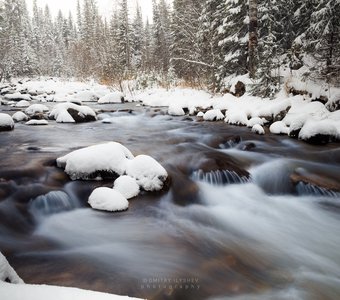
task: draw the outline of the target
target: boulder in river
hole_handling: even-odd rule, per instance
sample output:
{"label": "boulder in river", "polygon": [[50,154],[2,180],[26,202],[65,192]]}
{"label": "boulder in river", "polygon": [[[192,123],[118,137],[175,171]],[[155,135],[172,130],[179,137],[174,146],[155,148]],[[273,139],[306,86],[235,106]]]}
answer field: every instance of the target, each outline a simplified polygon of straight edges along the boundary
{"label": "boulder in river", "polygon": [[10,115],[2,113],[0,113],[0,131],[10,131],[14,129],[14,121]]}

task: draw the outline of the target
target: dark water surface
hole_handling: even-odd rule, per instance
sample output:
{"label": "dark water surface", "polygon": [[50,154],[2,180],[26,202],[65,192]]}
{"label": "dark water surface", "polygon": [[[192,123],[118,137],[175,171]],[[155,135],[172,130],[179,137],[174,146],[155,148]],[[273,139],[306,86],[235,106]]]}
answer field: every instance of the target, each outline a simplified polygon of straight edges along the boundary
{"label": "dark water surface", "polygon": [[[337,188],[340,176],[340,146],[336,144],[321,147],[313,146],[282,136],[258,136],[250,133],[248,128],[229,126],[223,123],[206,123],[165,116],[162,110],[135,107],[132,103],[120,106],[100,106],[106,109],[129,108],[134,112],[107,113],[99,116],[112,123],[60,124],[50,121],[48,126],[32,127],[17,123],[14,131],[0,134],[0,248],[25,282],[70,286],[154,299],[336,299],[340,294],[340,220],[339,216],[340,198]],[[159,161],[168,171],[172,179],[170,189],[161,193],[145,193],[131,200],[129,211],[116,214],[94,211],[86,204],[89,195],[96,186],[112,186],[113,181],[95,182],[70,181],[63,171],[55,167],[55,159],[75,149],[107,141],[117,141],[128,147],[134,155],[147,154]]]}

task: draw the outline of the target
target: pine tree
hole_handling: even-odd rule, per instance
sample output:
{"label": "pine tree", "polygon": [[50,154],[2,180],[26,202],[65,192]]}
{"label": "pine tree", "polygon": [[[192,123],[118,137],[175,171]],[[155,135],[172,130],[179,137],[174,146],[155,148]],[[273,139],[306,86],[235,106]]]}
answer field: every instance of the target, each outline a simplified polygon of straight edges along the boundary
{"label": "pine tree", "polygon": [[142,65],[142,57],[143,43],[145,39],[144,34],[144,27],[142,15],[140,6],[138,5],[137,5],[135,18],[134,19],[132,26],[131,42],[132,62],[132,67],[135,69],[140,70]]}

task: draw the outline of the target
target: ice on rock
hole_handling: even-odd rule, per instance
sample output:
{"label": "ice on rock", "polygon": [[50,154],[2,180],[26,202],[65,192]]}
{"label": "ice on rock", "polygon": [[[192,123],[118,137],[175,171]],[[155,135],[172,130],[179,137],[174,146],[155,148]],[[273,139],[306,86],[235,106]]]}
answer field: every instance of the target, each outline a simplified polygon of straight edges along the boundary
{"label": "ice on rock", "polygon": [[115,142],[111,142],[104,144],[96,145],[77,150],[57,159],[57,166],[65,168],[65,172],[69,175],[72,180],[83,179],[91,179],[91,175],[97,172],[106,172],[121,175],[125,173],[127,162],[134,157],[130,151],[127,148],[120,144]]}
{"label": "ice on rock", "polygon": [[126,174],[136,179],[137,183],[146,191],[157,191],[162,189],[164,185],[165,180],[167,179],[168,175],[166,171],[156,160],[149,156],[145,155],[139,155],[133,159],[128,161],[127,167]]}
{"label": "ice on rock", "polygon": [[100,98],[98,101],[99,104],[119,103],[122,103],[124,100],[124,95],[120,92],[112,92]]}
{"label": "ice on rock", "polygon": [[114,185],[114,190],[119,191],[126,199],[130,199],[137,196],[140,192],[140,188],[136,180],[130,176],[124,175],[115,180]]}
{"label": "ice on rock", "polygon": [[118,211],[123,211],[128,209],[129,203],[127,199],[119,192],[116,190],[109,188],[105,187],[101,187],[94,190],[89,197],[88,203],[89,203],[91,207],[97,210],[101,210],[113,212]]}

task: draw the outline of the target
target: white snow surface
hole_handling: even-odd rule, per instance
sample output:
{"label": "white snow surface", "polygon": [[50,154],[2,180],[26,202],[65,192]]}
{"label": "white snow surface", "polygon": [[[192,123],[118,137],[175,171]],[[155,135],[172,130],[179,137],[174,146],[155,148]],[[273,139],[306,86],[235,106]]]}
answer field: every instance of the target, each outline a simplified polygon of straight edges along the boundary
{"label": "white snow surface", "polygon": [[168,111],[168,114],[174,116],[184,116],[185,114],[185,113],[182,107],[179,105],[175,103],[176,104],[170,104]]}
{"label": "white snow surface", "polygon": [[136,179],[126,175],[123,175],[116,179],[114,183],[114,190],[115,190],[121,193],[126,199],[130,199],[137,196],[140,192],[140,188],[136,180]]}
{"label": "white snow surface", "polygon": [[7,100],[15,100],[17,99],[29,101],[31,100],[31,96],[27,94],[22,94],[18,92],[17,92],[13,94],[7,94],[3,97]]}
{"label": "white snow surface", "polygon": [[289,134],[289,129],[283,121],[277,121],[272,124],[269,129],[271,133],[276,134]]}
{"label": "white snow surface", "polygon": [[6,127],[8,126],[12,128],[14,127],[14,123],[13,118],[9,115],[4,113],[0,113],[0,127]]}
{"label": "white snow surface", "polygon": [[149,156],[145,155],[138,155],[133,159],[128,161],[126,172],[126,174],[136,179],[137,183],[146,191],[157,191],[162,189],[165,181],[168,176],[166,171],[156,160]]}
{"label": "white snow surface", "polygon": [[222,120],[226,117],[222,114],[221,110],[217,109],[211,109],[213,110],[209,110],[203,115],[203,119],[206,121],[215,121]]}
{"label": "white snow surface", "polygon": [[30,106],[30,102],[26,100],[22,100],[18,102],[15,106],[20,108],[24,107],[28,107]]}
{"label": "white snow surface", "polygon": [[264,135],[265,133],[265,131],[263,127],[259,124],[255,124],[255,126],[254,124],[251,131],[260,135]]}
{"label": "white snow surface", "polygon": [[12,117],[15,122],[19,122],[26,121],[29,119],[27,115],[24,113],[20,111],[19,111],[15,113],[14,113]]}
{"label": "white snow surface", "polygon": [[41,113],[49,111],[49,108],[46,106],[42,104],[34,104],[30,105],[27,109],[26,107],[25,113],[28,115],[33,115],[37,113]]}
{"label": "white snow surface", "polygon": [[113,212],[118,211],[123,211],[128,209],[129,203],[127,199],[118,191],[110,188],[105,187],[101,187],[94,190],[89,197],[88,202],[92,208],[96,209],[97,210],[101,210]]}
{"label": "white snow surface", "polygon": [[[19,277],[15,271],[10,265],[7,260],[5,256],[0,252],[0,284],[7,279],[9,279],[11,283],[16,284],[20,284],[24,283],[22,279]],[[0,295],[2,295],[4,294],[1,291],[1,285],[0,288]],[[9,298],[2,298],[2,296],[1,297],[1,299],[11,299]]]}
{"label": "white snow surface", "polygon": [[43,119],[42,120],[38,120],[32,119],[25,123],[27,125],[39,126],[44,125],[48,125],[48,121]]}
{"label": "white snow surface", "polygon": [[121,92],[112,92],[100,98],[98,101],[99,104],[118,103],[121,103],[124,96]]}
{"label": "white snow surface", "polygon": [[5,283],[7,282],[0,282],[0,294],[2,300],[69,300],[141,300],[141,299],[122,296],[111,294],[103,293],[75,288],[65,287],[61,287],[45,285],[21,284],[20,285]]}
{"label": "white snow surface", "polygon": [[322,135],[328,135],[333,137],[340,138],[340,120],[336,121],[330,119],[324,120],[320,120],[310,119],[306,121],[306,122],[299,133],[299,139],[307,140],[308,139],[319,134]]}
{"label": "white snow surface", "polygon": [[65,172],[69,175],[72,180],[83,179],[88,179],[89,175],[97,171],[105,171],[117,173],[119,175],[123,175],[126,170],[128,160],[135,158],[127,148],[120,144],[115,142],[111,142],[103,144],[95,145],[77,150],[57,159],[57,166],[65,168]]}
{"label": "white snow surface", "polygon": [[80,114],[84,116],[88,115],[96,117],[96,114],[94,110],[87,106],[78,105],[74,103],[68,103],[60,103],[55,105],[49,115],[50,117],[55,119],[58,123],[73,123],[75,122],[71,115],[69,114],[67,110],[71,108],[75,110]]}

